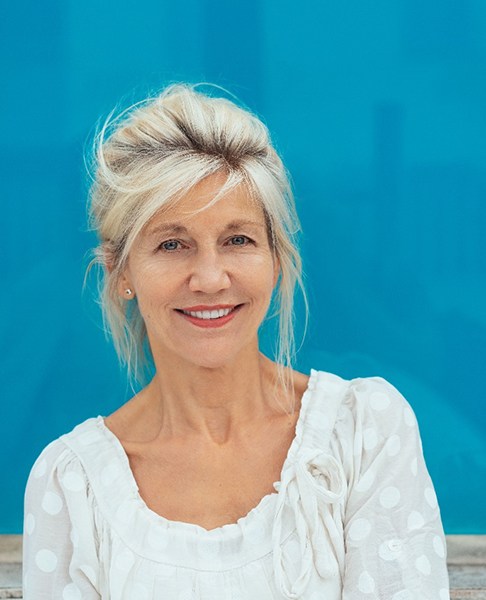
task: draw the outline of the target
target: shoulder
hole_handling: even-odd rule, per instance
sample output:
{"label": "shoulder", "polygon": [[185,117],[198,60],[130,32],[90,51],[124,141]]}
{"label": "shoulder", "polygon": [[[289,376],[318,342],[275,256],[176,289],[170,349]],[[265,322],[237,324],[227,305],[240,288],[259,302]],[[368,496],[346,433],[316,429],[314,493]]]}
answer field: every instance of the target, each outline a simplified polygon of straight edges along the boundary
{"label": "shoulder", "polygon": [[[330,439],[330,452],[343,467],[349,490],[371,490],[372,482],[386,480],[394,473],[401,473],[404,478],[415,478],[420,471],[426,473],[423,458],[422,443],[415,414],[407,401],[394,385],[380,377],[370,377],[347,380],[335,376],[331,376],[336,392],[331,394],[337,405],[336,417]],[[325,420],[326,416],[322,410],[320,416]],[[426,482],[426,475],[420,480]]]}
{"label": "shoulder", "polygon": [[354,378],[348,382],[347,404],[356,414],[363,415],[367,414],[378,419],[382,416],[385,420],[389,420],[391,416],[398,416],[403,417],[410,421],[415,419],[411,406],[408,402],[395,386],[383,378],[379,377]]}
{"label": "shoulder", "polygon": [[27,483],[27,491],[34,489],[38,490],[42,487],[46,488],[56,480],[66,488],[80,488],[85,486],[86,482],[82,459],[75,447],[80,443],[87,442],[96,432],[96,419],[89,419],[78,425],[70,432],[59,437],[48,444],[41,452],[32,466]]}
{"label": "shoulder", "polygon": [[405,413],[410,417],[414,415],[409,404],[402,394],[389,382],[385,379],[377,376],[369,377],[359,377],[348,380],[334,374],[323,371],[312,371],[316,376],[316,387],[333,392],[341,398],[341,410],[350,411],[357,416],[366,412],[377,413],[387,413],[387,417],[396,412]]}
{"label": "shoulder", "polygon": [[348,465],[350,473],[364,461],[371,463],[375,461],[396,461],[398,456],[409,456],[411,461],[422,454],[422,443],[416,417],[409,403],[395,386],[381,377],[366,377],[349,380],[336,379],[341,385],[341,395],[331,442],[335,454],[340,457],[342,463]]}
{"label": "shoulder", "polygon": [[347,380],[332,374],[318,371],[318,385],[328,390],[328,396],[332,396],[337,405],[334,432],[334,436],[345,449],[350,443],[357,447],[364,445],[367,449],[387,443],[393,452],[393,444],[399,445],[397,435],[402,439],[419,439],[417,420],[409,403],[393,384],[381,377],[366,377]]}

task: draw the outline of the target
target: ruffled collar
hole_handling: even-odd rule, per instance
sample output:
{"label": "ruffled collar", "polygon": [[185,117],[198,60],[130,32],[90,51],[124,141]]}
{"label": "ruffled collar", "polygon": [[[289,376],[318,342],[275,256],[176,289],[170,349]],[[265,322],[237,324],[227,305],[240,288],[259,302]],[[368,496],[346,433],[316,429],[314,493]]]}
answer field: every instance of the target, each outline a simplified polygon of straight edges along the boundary
{"label": "ruffled collar", "polygon": [[[322,546],[326,527],[324,516],[343,503],[346,491],[346,483],[342,469],[336,459],[329,454],[329,445],[338,409],[349,383],[330,373],[311,370],[308,386],[303,396],[295,434],[282,469],[280,481],[275,486],[276,492],[264,496],[257,506],[235,523],[208,530],[198,525],[168,520],[149,509],[141,497],[126,454],[119,440],[105,425],[103,417],[89,419],[61,438],[77,456],[85,470],[97,504],[106,523],[129,548],[140,556],[156,562],[192,569],[219,571],[235,568],[273,553],[276,585],[287,598],[298,598],[306,586],[313,564],[322,577],[331,572],[325,558],[327,553]],[[289,581],[286,574],[284,544],[294,532],[298,536],[301,552],[300,574],[295,581]]]}

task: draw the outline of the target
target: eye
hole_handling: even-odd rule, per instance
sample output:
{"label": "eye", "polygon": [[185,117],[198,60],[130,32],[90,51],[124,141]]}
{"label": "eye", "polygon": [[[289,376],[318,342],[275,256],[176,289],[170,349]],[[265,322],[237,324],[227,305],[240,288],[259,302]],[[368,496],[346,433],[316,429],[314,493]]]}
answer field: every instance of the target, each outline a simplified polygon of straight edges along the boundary
{"label": "eye", "polygon": [[231,245],[240,246],[244,246],[248,244],[251,240],[246,236],[240,235],[236,236],[231,237],[229,241]]}
{"label": "eye", "polygon": [[168,252],[172,252],[176,251],[180,249],[180,242],[177,240],[168,240],[160,244],[159,248],[164,251]]}

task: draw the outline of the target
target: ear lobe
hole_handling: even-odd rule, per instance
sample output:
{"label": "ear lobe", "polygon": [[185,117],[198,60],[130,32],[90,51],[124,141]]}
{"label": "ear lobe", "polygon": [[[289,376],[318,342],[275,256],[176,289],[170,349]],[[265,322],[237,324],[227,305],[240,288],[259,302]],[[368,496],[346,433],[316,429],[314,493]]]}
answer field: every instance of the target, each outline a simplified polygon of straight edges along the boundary
{"label": "ear lobe", "polygon": [[117,284],[117,290],[119,296],[125,299],[133,297],[133,287],[129,280],[124,273],[120,278]]}

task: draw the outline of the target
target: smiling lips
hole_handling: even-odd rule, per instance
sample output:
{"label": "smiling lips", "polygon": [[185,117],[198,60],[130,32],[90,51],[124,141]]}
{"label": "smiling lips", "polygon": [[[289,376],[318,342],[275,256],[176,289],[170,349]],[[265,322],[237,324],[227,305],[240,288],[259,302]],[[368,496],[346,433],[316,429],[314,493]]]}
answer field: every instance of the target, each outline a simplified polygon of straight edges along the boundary
{"label": "smiling lips", "polygon": [[193,306],[182,309],[175,309],[182,317],[199,327],[206,328],[211,328],[220,327],[224,325],[234,317],[236,312],[244,305],[241,304],[237,305],[215,305],[211,306],[203,305]]}

